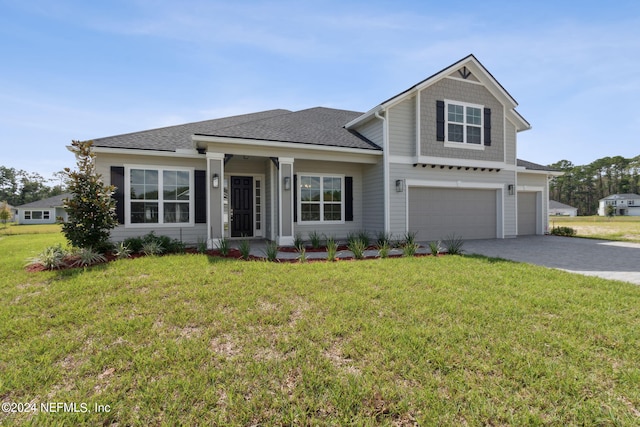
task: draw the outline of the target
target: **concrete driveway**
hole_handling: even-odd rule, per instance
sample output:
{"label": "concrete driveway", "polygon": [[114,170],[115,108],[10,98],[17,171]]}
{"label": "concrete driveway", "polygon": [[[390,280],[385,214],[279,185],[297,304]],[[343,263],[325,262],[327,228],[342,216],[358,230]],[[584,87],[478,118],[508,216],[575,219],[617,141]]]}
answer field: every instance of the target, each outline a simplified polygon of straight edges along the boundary
{"label": "concrete driveway", "polygon": [[512,239],[466,240],[463,247],[465,254],[478,254],[490,257],[495,257],[560,269],[576,273],[629,282],[640,285],[640,244],[589,239],[560,237],[556,236],[525,236]]}

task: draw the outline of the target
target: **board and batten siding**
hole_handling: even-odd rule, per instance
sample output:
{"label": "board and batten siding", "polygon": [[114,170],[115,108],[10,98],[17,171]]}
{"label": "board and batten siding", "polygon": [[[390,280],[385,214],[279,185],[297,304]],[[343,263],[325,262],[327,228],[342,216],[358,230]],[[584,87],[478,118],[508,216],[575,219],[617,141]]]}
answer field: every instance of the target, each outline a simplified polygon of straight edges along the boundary
{"label": "board and batten siding", "polygon": [[389,141],[389,152],[391,155],[404,156],[415,156],[416,152],[416,124],[415,101],[415,97],[411,97],[389,108],[388,113]]}
{"label": "board and batten siding", "polygon": [[340,239],[346,238],[349,233],[363,228],[363,180],[362,167],[364,165],[338,162],[327,162],[307,160],[296,160],[294,163],[294,174],[298,176],[298,184],[300,181],[300,175],[306,173],[313,174],[313,173],[330,175],[334,174],[347,177],[348,176],[353,178],[353,221],[344,221],[337,223],[325,223],[305,224],[298,221],[294,222],[294,233],[299,233],[303,239],[307,240],[310,232],[316,232]]}
{"label": "board and batten siding", "polygon": [[407,230],[408,225],[407,208],[407,188],[402,192],[395,191],[395,181],[399,179],[422,181],[439,181],[443,183],[460,183],[462,189],[466,184],[473,185],[479,183],[499,185],[502,189],[503,197],[503,211],[498,213],[502,216],[504,226],[503,230],[505,237],[516,235],[515,223],[516,209],[516,201],[515,196],[508,196],[507,187],[509,183],[515,183],[514,171],[502,170],[498,172],[478,172],[444,168],[445,169],[418,166],[414,167],[408,164],[391,164],[389,181],[390,189],[390,232],[395,236],[402,236]]}
{"label": "board and batten siding", "polygon": [[[117,166],[132,165],[155,166],[169,167],[173,166],[178,167],[194,168],[194,170],[206,170],[206,158],[178,158],[166,156],[154,156],[128,155],[104,153],[99,153],[96,157],[96,171],[101,175],[104,182],[108,184],[111,182],[111,166]],[[157,234],[180,240],[189,245],[194,245],[200,240],[206,240],[207,236],[207,224],[195,224],[192,226],[188,225],[175,227],[164,226],[160,226],[156,228],[143,227],[127,227],[120,225],[111,231],[111,241],[115,242],[122,241],[127,238],[141,236],[153,231]]]}
{"label": "board and batten siding", "polygon": [[[504,107],[485,87],[479,84],[450,78],[445,78],[420,91],[420,155],[427,156],[466,159],[489,161],[504,161],[505,140],[504,135]],[[491,146],[484,146],[484,150],[479,150],[445,147],[443,141],[437,141],[436,126],[436,101],[446,100],[456,101],[480,105],[491,109]]]}

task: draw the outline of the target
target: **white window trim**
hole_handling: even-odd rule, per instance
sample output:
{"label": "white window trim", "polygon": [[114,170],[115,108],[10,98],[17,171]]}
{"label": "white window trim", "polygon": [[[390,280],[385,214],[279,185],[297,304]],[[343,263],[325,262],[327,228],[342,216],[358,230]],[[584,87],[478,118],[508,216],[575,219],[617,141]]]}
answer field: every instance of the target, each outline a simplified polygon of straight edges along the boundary
{"label": "white window trim", "polygon": [[[125,164],[125,224],[125,228],[174,228],[191,227],[195,226],[195,187],[194,174],[195,168],[161,165],[149,165]],[[131,198],[130,194],[131,188],[131,183],[130,179],[131,169],[158,170],[158,193],[159,197],[158,202],[158,223],[131,223]],[[189,211],[189,222],[164,223],[164,212],[163,205],[165,202],[162,193],[163,178],[162,171],[184,171],[189,172],[189,186],[190,190]]]}
{"label": "white window trim", "polygon": [[[452,100],[445,99],[444,113],[445,115],[445,126],[444,124],[445,137],[444,146],[450,148],[460,148],[484,151],[485,150],[484,139],[484,106],[482,105]],[[464,123],[452,122],[450,123],[464,126],[463,127],[463,142],[449,141],[448,128],[449,130],[449,121],[448,108],[450,104],[455,105],[459,105],[464,107],[463,118],[464,116]],[[480,116],[481,122],[479,126],[480,130],[480,144],[474,144],[466,142],[467,138],[467,126],[478,127],[478,125],[468,125],[466,119],[466,110],[468,107],[480,109]]]}
{"label": "white window trim", "polygon": [[[326,173],[302,172],[296,172],[297,178],[297,187],[295,190],[297,193],[297,222],[301,225],[312,225],[335,224],[345,224],[345,202],[344,198],[345,194],[345,175]],[[317,177],[321,178],[321,195],[322,199],[320,202],[320,221],[302,221],[301,181],[303,176],[308,177]],[[323,186],[322,182],[324,177],[341,178],[341,220],[337,221],[323,220],[324,209],[323,190],[322,192]]]}

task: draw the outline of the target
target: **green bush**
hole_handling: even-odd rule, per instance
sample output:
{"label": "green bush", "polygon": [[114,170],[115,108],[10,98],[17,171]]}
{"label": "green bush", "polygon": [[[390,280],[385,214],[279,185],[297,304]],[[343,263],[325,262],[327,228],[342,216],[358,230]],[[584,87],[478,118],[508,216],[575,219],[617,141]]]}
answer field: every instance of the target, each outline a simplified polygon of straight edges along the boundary
{"label": "green bush", "polygon": [[275,241],[271,241],[267,243],[265,253],[267,260],[272,261],[277,261],[278,250],[278,246],[276,242]]}
{"label": "green bush", "polygon": [[553,227],[551,231],[552,236],[553,235],[571,237],[575,236],[578,232],[576,230],[570,227],[563,226],[561,227]]}
{"label": "green bush", "polygon": [[216,245],[219,251],[222,256],[226,256],[229,254],[230,250],[230,243],[229,239],[225,237],[220,240]]}
{"label": "green bush", "polygon": [[451,255],[460,255],[464,252],[462,248],[464,244],[464,240],[459,236],[454,233],[445,238],[442,242],[445,248],[447,253]]}
{"label": "green bush", "polygon": [[327,257],[328,261],[335,261],[336,259],[336,255],[338,246],[336,241],[334,237],[332,236],[331,236],[326,239]]}
{"label": "green bush", "polygon": [[248,260],[250,256],[251,248],[250,241],[248,240],[241,240],[239,244],[239,249],[242,259],[247,260]]}
{"label": "green bush", "polygon": [[39,264],[43,266],[49,270],[59,269],[67,266],[64,258],[69,254],[62,247],[59,243],[58,245],[50,246],[46,248],[37,256],[29,260],[30,261],[28,265],[35,265]]}
{"label": "green bush", "polygon": [[316,249],[320,248],[322,239],[320,234],[316,231],[311,231],[308,235],[311,245],[314,249]]}
{"label": "green bush", "polygon": [[106,257],[99,252],[95,251],[91,248],[80,248],[74,255],[74,260],[71,266],[74,267],[84,267],[99,263],[102,263],[107,261]]}
{"label": "green bush", "polygon": [[348,249],[353,253],[355,258],[358,259],[363,259],[364,257],[364,252],[368,246],[365,241],[364,241],[360,239],[354,239],[356,240],[351,240],[348,245]]}

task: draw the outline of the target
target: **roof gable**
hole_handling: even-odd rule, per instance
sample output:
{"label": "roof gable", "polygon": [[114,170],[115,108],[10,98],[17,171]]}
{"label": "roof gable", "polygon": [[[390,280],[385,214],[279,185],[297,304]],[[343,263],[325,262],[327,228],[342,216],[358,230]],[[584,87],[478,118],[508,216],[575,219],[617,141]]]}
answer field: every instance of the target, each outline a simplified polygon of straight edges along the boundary
{"label": "roof gable", "polygon": [[366,121],[369,117],[382,110],[401,102],[444,78],[452,78],[470,81],[481,84],[497,99],[506,107],[507,118],[514,123],[518,131],[526,130],[531,128],[530,124],[514,109],[519,104],[480,62],[472,53],[466,57],[430,76],[400,93],[386,100],[362,116],[345,125],[350,128]]}
{"label": "roof gable", "polygon": [[73,194],[69,193],[64,193],[59,195],[44,199],[43,199],[22,205],[16,207],[21,209],[30,208],[36,208],[45,209],[49,208],[62,207],[64,204],[64,199],[71,198]]}

